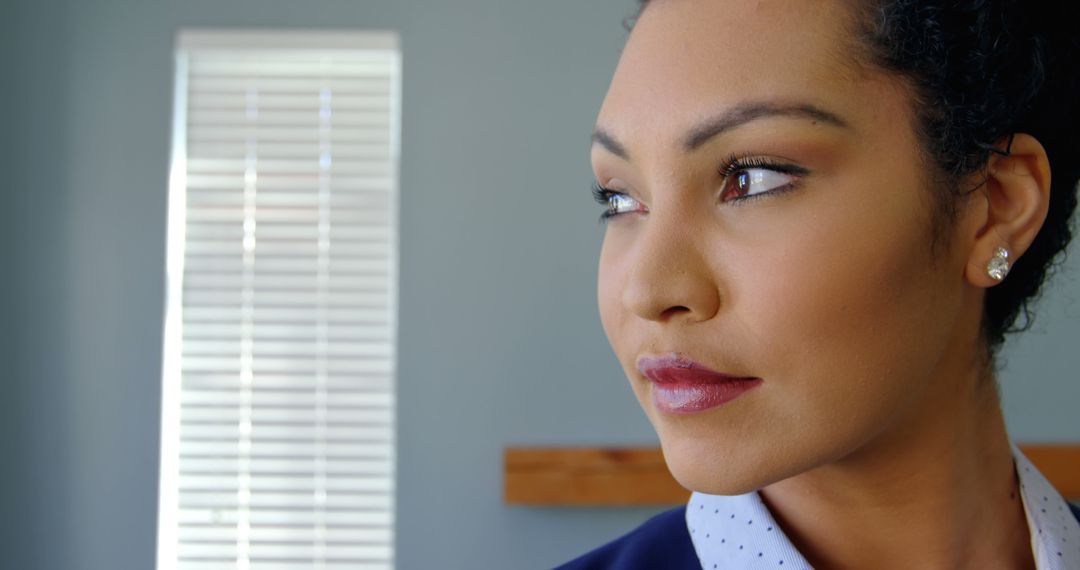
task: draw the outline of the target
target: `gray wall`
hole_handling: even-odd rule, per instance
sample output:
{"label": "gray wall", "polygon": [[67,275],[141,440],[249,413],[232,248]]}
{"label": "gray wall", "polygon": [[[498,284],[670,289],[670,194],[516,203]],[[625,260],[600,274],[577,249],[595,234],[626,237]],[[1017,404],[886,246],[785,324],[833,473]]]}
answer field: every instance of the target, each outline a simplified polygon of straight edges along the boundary
{"label": "gray wall", "polygon": [[[594,299],[599,207],[590,201],[587,151],[590,128],[624,35],[620,22],[630,1],[511,3],[494,0],[439,2],[261,0],[160,2],[125,0],[22,0],[5,4],[16,57],[5,59],[5,85],[14,85],[15,125],[1,138],[16,150],[10,186],[4,188],[5,234],[19,238],[9,249],[17,270],[3,280],[5,331],[17,340],[4,384],[4,476],[0,568],[151,569],[155,538],[166,190],[173,34],[182,26],[302,26],[395,29],[402,35],[404,55],[399,426],[398,557],[400,568],[543,568],[564,560],[630,528],[654,509],[588,510],[508,508],[501,504],[501,450],[510,444],[635,443],[656,441],[611,358],[597,320]],[[599,405],[608,408],[601,417],[588,410]]]}
{"label": "gray wall", "polygon": [[67,20],[65,0],[46,0],[39,2],[3,2],[0,54],[0,110],[1,203],[0,286],[0,387],[0,546],[0,566],[7,568],[66,568],[62,545],[67,543],[72,459],[69,452],[72,429],[69,395],[75,378],[70,374],[67,329],[72,326],[68,311],[70,238],[66,223],[70,213],[68,178],[63,166],[67,162],[68,52],[62,29]]}
{"label": "gray wall", "polygon": [[[398,559],[400,568],[546,568],[630,529],[656,509],[542,509],[501,505],[501,449],[514,444],[652,444],[656,441],[603,338],[595,307],[595,263],[601,232],[589,194],[588,135],[624,35],[620,22],[631,6],[630,0],[518,2],[505,1],[189,0],[5,0],[0,12],[2,147],[2,205],[0,303],[3,388],[0,406],[0,566],[22,569],[152,569],[155,540],[166,192],[173,34],[183,26],[351,27],[398,30],[403,38],[404,62],[399,398]],[[1011,367],[1003,376],[1010,426],[1019,440],[1080,440],[1080,427],[1069,412],[1080,400],[1080,383],[1064,367],[1073,365],[1080,312],[1074,268],[1048,296],[1041,324],[1009,353]]]}

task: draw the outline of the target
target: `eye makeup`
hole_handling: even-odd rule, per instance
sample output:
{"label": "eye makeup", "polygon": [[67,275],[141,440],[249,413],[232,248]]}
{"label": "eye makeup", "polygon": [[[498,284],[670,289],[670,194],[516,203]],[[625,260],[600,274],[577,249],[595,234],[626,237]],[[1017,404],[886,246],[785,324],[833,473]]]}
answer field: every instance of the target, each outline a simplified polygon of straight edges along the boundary
{"label": "eye makeup", "polygon": [[627,202],[633,202],[634,200],[625,194],[602,186],[598,182],[594,182],[592,190],[593,197],[599,204],[608,206],[608,210],[602,213],[597,222],[602,224],[614,217],[627,213],[619,210],[621,205],[626,205]]}
{"label": "eye makeup", "polygon": [[[809,170],[803,167],[765,157],[732,155],[719,165],[718,172],[722,179],[720,197],[721,202],[728,203],[739,202],[771,196],[793,189],[802,178],[809,174]],[[763,190],[754,191],[753,185],[765,186]]]}
{"label": "eye makeup", "polygon": [[[721,180],[719,201],[725,204],[742,204],[750,201],[774,196],[796,188],[801,179],[810,173],[808,169],[791,163],[761,156],[733,154],[719,164],[717,171]],[[599,182],[594,182],[592,192],[594,199],[609,209],[601,214],[598,222],[602,224],[615,217],[640,210],[623,211],[624,208],[632,208],[636,201],[625,193],[602,186]],[[755,186],[762,188],[755,191]]]}

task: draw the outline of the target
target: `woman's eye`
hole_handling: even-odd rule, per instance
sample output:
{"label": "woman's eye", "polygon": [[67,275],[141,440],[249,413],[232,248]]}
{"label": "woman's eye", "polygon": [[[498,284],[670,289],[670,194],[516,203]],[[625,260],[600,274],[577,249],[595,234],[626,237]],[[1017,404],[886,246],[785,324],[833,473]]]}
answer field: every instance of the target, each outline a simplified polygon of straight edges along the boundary
{"label": "woman's eye", "polygon": [[720,199],[725,202],[742,199],[775,191],[779,191],[791,187],[796,180],[795,176],[775,170],[766,168],[746,168],[734,172],[724,178]]}
{"label": "woman's eye", "polygon": [[640,206],[637,201],[625,194],[614,192],[608,197],[608,204],[609,208],[607,214],[614,215],[636,211]]}
{"label": "woman's eye", "polygon": [[630,213],[643,210],[642,206],[638,201],[623,193],[603,187],[596,183],[593,188],[593,194],[596,201],[607,208],[600,217],[601,223],[609,219],[626,213]]}

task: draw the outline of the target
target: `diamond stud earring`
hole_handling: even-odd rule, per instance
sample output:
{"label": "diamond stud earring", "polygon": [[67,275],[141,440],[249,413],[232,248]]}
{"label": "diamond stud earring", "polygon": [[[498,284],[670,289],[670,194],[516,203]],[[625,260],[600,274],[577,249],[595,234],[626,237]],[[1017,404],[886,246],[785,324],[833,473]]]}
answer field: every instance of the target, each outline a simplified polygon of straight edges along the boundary
{"label": "diamond stud earring", "polygon": [[986,269],[989,276],[995,280],[1000,282],[1004,279],[1010,270],[1010,266],[1008,260],[1009,256],[1009,252],[1006,248],[998,247],[993,257],[989,262]]}

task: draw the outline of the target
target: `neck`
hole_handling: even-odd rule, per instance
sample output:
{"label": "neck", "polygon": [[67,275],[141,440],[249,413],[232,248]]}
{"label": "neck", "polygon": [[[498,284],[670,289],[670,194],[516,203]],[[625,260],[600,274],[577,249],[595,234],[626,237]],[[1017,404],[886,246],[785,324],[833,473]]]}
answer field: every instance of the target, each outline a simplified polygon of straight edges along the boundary
{"label": "neck", "polygon": [[787,535],[812,565],[820,569],[873,568],[978,568],[1034,569],[1030,540],[1007,433],[991,375],[970,372],[936,384],[926,404],[898,422],[895,428],[845,458],[762,489],[760,494]]}

